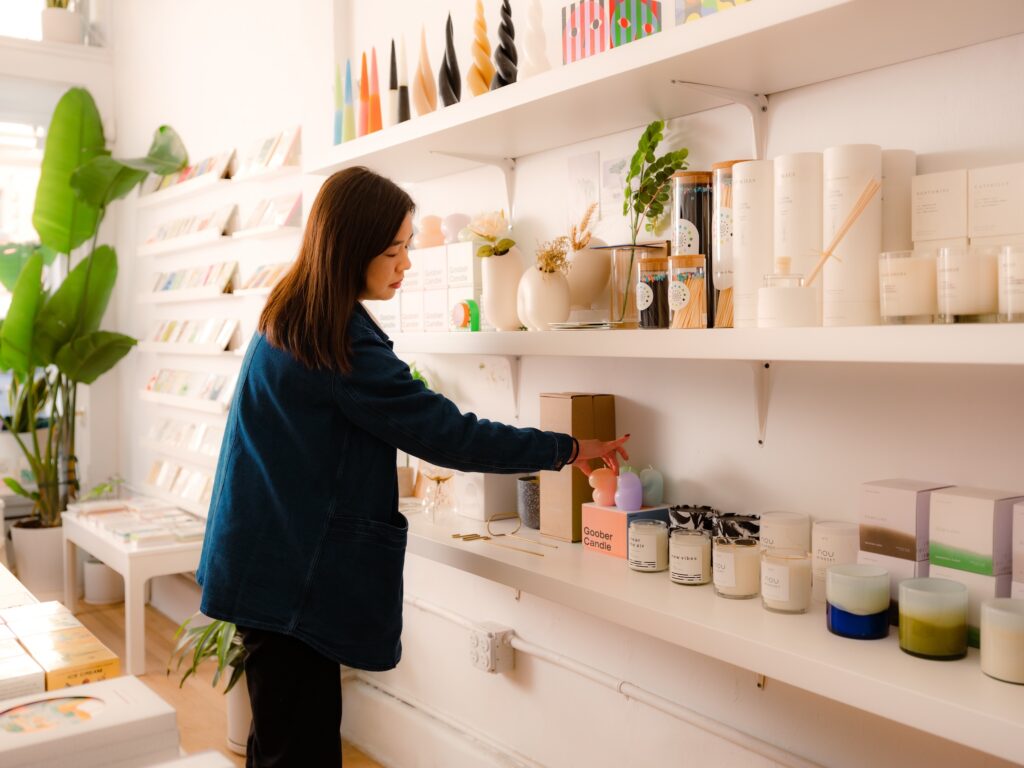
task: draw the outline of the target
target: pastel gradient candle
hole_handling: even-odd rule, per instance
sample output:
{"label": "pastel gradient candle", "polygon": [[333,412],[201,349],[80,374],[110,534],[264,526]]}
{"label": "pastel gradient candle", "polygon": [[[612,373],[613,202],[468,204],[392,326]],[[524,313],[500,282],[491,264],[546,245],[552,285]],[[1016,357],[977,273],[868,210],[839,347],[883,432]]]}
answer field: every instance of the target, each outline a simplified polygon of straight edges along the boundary
{"label": "pastel gradient candle", "polygon": [[968,643],[968,591],[965,585],[948,579],[936,578],[905,579],[899,586],[899,647],[908,654],[925,658],[941,660],[950,660],[962,658],[966,655]]}
{"label": "pastel gradient candle", "polygon": [[367,132],[371,133],[381,130],[383,126],[382,121],[382,115],[376,50],[374,47],[371,51],[371,70],[369,87],[368,114],[368,123]]}
{"label": "pastel gradient candle", "polygon": [[632,511],[639,510],[643,504],[643,491],[640,478],[632,472],[625,471],[620,473],[615,494],[615,506],[626,511]]}
{"label": "pastel gradient candle", "polygon": [[369,82],[366,53],[362,53],[361,68],[361,72],[359,86],[359,98],[357,132],[357,136],[361,137],[367,134],[369,129]]}
{"label": "pastel gradient candle", "polygon": [[879,639],[887,636],[889,627],[890,577],[887,570],[879,566],[863,564],[850,564],[830,567],[826,573],[826,608],[827,628],[834,634],[855,639]]}
{"label": "pastel gradient candle", "polygon": [[593,489],[593,501],[602,506],[615,506],[616,490],[618,479],[613,469],[604,467],[592,472],[589,478],[589,483]]}
{"label": "pastel gradient candle", "polygon": [[355,107],[353,101],[354,98],[351,71],[351,60],[346,60],[344,94],[343,109],[342,132],[341,137],[342,143],[356,138]]}

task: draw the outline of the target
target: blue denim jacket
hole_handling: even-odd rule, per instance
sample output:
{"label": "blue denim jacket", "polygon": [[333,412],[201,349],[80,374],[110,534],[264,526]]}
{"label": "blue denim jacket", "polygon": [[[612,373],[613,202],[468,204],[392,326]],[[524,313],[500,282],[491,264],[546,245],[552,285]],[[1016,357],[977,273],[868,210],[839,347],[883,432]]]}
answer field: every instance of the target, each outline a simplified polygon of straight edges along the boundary
{"label": "blue denim jacket", "polygon": [[477,472],[510,473],[562,468],[573,452],[573,439],[568,435],[507,426],[464,414],[450,401],[413,380],[407,365],[394,355],[391,343],[359,304],[349,327],[352,350],[352,374],[309,369],[257,333],[248,347],[228,418],[210,506],[208,524],[197,579],[203,588],[201,609],[207,616],[298,637],[323,654],[347,666],[376,671],[394,668],[401,656],[403,573],[408,523],[398,511],[396,447],[439,466]]}

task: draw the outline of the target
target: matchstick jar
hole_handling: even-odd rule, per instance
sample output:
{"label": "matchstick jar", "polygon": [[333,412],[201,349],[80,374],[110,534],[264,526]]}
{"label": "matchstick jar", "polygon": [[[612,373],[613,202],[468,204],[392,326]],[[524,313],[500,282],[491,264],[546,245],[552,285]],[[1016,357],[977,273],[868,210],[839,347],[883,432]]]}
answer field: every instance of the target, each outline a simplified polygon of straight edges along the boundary
{"label": "matchstick jar", "polygon": [[671,317],[670,327],[674,329],[695,328],[706,328],[708,324],[708,315],[706,302],[707,260],[703,254],[671,256],[668,261],[669,274],[668,293],[668,305]]}

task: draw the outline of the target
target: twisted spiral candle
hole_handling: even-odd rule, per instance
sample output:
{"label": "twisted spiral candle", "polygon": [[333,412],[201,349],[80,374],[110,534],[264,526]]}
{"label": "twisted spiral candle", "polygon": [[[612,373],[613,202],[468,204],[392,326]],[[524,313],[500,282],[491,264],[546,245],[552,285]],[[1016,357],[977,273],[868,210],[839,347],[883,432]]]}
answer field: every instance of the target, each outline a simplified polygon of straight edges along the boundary
{"label": "twisted spiral candle", "polygon": [[425,29],[421,27],[421,38],[419,63],[414,80],[412,94],[412,100],[418,116],[437,110],[437,90],[427,51]]}
{"label": "twisted spiral candle", "polygon": [[511,17],[511,10],[509,0],[503,0],[501,8],[501,19],[498,32],[499,44],[494,54],[496,72],[491,82],[491,91],[515,82],[517,78],[518,57],[514,40],[515,31]]}
{"label": "twisted spiral candle", "polygon": [[491,61],[491,49],[487,35],[487,30],[482,0],[476,0],[476,13],[473,27],[474,37],[472,48],[473,63],[470,67],[467,76],[467,83],[470,90],[474,95],[481,95],[489,90],[491,81],[495,73],[494,67]]}
{"label": "twisted spiral candle", "polygon": [[439,94],[444,107],[459,102],[461,96],[461,78],[455,51],[453,36],[453,26],[451,16],[449,13],[446,26],[446,47],[439,73],[438,82]]}

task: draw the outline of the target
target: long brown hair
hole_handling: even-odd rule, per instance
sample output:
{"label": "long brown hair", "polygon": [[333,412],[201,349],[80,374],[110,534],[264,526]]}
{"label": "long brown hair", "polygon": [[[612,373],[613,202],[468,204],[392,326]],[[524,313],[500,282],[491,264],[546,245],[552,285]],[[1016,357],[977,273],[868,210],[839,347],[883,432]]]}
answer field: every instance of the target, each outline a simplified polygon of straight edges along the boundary
{"label": "long brown hair", "polygon": [[288,352],[309,368],[349,372],[351,368],[348,326],[359,297],[365,288],[365,278],[369,262],[390,247],[405,218],[415,207],[411,197],[393,182],[363,167],[353,167],[335,173],[325,181],[312,205],[296,261],[272,291],[261,314],[258,327],[271,344]]}

